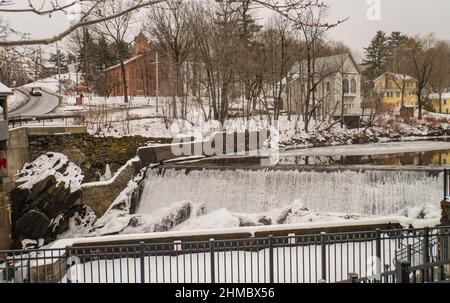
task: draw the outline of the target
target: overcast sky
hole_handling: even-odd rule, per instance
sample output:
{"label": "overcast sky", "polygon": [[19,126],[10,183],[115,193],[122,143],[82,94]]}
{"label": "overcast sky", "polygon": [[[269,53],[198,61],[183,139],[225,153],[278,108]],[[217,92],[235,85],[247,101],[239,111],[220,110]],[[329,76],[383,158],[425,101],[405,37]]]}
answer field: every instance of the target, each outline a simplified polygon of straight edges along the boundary
{"label": "overcast sky", "polygon": [[[410,35],[425,34],[432,32],[442,39],[450,40],[450,19],[447,14],[450,10],[450,0],[379,0],[381,3],[380,20],[369,20],[366,13],[370,7],[368,3],[376,0],[328,0],[331,7],[328,18],[332,21],[349,17],[349,20],[329,33],[331,38],[342,41],[357,52],[362,52],[363,47],[367,45],[376,31],[381,30],[388,32],[395,31],[400,31]],[[1,17],[6,17],[17,30],[29,33],[35,38],[47,37],[57,33],[66,28],[69,24],[67,18],[62,15],[54,15],[50,18],[47,16],[41,17],[30,14],[5,14]],[[19,3],[26,4],[27,0],[15,0]]]}

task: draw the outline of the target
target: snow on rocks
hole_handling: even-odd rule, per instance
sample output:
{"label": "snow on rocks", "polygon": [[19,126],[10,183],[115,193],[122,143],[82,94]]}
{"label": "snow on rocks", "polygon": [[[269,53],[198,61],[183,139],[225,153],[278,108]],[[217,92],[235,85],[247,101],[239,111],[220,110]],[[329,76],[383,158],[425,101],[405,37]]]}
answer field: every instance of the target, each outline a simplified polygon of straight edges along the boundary
{"label": "snow on rocks", "polygon": [[65,229],[68,218],[72,216],[75,209],[80,206],[76,204],[81,195],[81,183],[83,179],[83,175],[80,168],[68,160],[65,155],[57,153],[48,153],[41,156],[33,162],[25,165],[21,172],[18,175],[17,183],[19,186],[11,192],[11,198],[14,206],[13,213],[15,220],[14,224],[17,240],[30,239],[35,240],[44,239],[47,243],[54,239],[55,235]]}
{"label": "snow on rocks", "polygon": [[32,189],[37,184],[49,176],[53,176],[58,184],[63,183],[65,187],[70,189],[70,192],[74,192],[80,189],[84,177],[81,168],[69,161],[69,159],[63,154],[50,152],[37,158],[36,160],[31,163],[25,165],[23,169],[19,173],[17,183],[21,189]]}

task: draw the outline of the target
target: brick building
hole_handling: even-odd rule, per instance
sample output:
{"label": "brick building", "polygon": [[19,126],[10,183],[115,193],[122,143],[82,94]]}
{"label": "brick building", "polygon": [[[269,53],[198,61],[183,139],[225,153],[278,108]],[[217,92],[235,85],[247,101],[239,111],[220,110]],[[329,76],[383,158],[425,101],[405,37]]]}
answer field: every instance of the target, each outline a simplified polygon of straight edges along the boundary
{"label": "brick building", "polygon": [[[129,96],[160,96],[162,97],[171,96],[171,85],[169,73],[169,66],[167,58],[166,58],[155,50],[150,48],[147,37],[141,33],[135,38],[134,43],[133,57],[124,62]],[[122,70],[120,64],[108,68],[104,70],[106,77],[110,96],[124,96],[122,76]]]}

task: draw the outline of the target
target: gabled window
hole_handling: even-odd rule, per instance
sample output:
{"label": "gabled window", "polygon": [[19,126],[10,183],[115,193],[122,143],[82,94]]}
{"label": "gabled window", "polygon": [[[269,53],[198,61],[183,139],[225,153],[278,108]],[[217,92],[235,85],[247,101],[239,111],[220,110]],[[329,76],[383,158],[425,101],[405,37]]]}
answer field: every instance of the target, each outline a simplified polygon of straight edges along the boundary
{"label": "gabled window", "polygon": [[351,93],[356,94],[356,88],[357,84],[355,79],[354,78],[351,80],[350,91]]}
{"label": "gabled window", "polygon": [[343,92],[344,94],[348,94],[349,92],[349,81],[346,79],[344,79],[343,82]]}

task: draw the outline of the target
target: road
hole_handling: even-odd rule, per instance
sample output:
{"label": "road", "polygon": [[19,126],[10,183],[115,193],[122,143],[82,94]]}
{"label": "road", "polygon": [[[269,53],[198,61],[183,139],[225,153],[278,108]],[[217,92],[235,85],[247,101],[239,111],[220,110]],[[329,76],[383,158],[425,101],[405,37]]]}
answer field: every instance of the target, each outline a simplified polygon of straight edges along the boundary
{"label": "road", "polygon": [[9,117],[26,116],[38,116],[47,114],[53,111],[59,104],[59,100],[56,96],[43,92],[43,96],[41,97],[30,96],[30,100],[23,106],[8,114]]}

